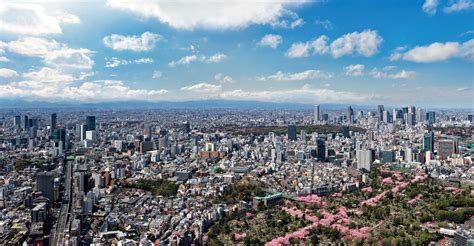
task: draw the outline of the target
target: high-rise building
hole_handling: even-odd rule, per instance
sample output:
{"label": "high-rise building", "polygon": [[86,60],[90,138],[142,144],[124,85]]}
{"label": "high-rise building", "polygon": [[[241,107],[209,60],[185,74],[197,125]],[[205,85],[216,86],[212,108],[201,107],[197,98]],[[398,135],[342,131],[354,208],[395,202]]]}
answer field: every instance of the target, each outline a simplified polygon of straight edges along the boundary
{"label": "high-rise building", "polygon": [[321,120],[320,115],[320,105],[315,105],[314,114],[314,120],[315,122],[319,122]]}
{"label": "high-rise building", "polygon": [[435,116],[435,112],[433,111],[429,111],[431,112],[427,112],[426,115],[426,119],[429,125],[433,125],[436,121]]}
{"label": "high-rise building", "polygon": [[389,112],[385,110],[382,112],[382,121],[386,123],[391,123],[390,116]]}
{"label": "high-rise building", "polygon": [[474,115],[470,114],[469,114],[467,118],[469,122],[470,121],[472,124],[474,121]]}
{"label": "high-rise building", "polygon": [[96,130],[96,117],[94,116],[87,116],[86,119],[87,130]]}
{"label": "high-rise building", "polygon": [[395,152],[392,150],[384,150],[382,151],[382,155],[381,162],[384,163],[390,163],[395,161]]}
{"label": "high-rise building", "polygon": [[407,116],[406,124],[409,126],[414,126],[415,124],[415,115],[412,113],[408,113]]}
{"label": "high-rise building", "polygon": [[326,157],[325,139],[323,138],[318,138],[317,141],[317,160],[320,161],[325,161]]}
{"label": "high-rise building", "polygon": [[354,112],[351,106],[349,106],[346,112],[346,122],[350,124],[354,123]]}
{"label": "high-rise building", "polygon": [[23,127],[25,129],[27,129],[31,126],[29,117],[26,115],[24,116]]}
{"label": "high-rise building", "polygon": [[425,134],[423,138],[423,150],[426,151],[434,152],[434,134],[431,130],[430,132]]}
{"label": "high-rise building", "polygon": [[57,115],[58,114],[55,113],[51,114],[51,132],[52,134],[57,127]]}
{"label": "high-rise building", "polygon": [[38,172],[36,176],[36,190],[41,192],[44,197],[48,198],[50,202],[54,202],[54,177],[55,179],[54,173],[50,172]]}
{"label": "high-rise building", "polygon": [[438,151],[437,153],[441,160],[446,160],[446,159],[454,154],[458,153],[458,150],[457,141],[452,139],[444,139],[438,141]]}
{"label": "high-rise building", "polygon": [[326,114],[322,114],[322,120],[326,122],[330,121],[329,120],[329,115],[325,113]]}
{"label": "high-rise building", "polygon": [[80,140],[82,141],[86,139],[86,132],[88,129],[87,125],[85,124],[81,124],[80,127]]}
{"label": "high-rise building", "polygon": [[366,169],[364,170],[370,171],[372,162],[373,162],[373,150],[367,149],[357,149],[356,151],[357,165],[357,169],[361,170],[362,169]]}
{"label": "high-rise building", "polygon": [[425,119],[425,114],[423,109],[419,108],[417,108],[416,118],[416,122],[423,122]]}
{"label": "high-rise building", "polygon": [[56,144],[60,144],[61,143],[63,151],[65,148],[66,150],[66,130],[63,128],[56,128],[53,132],[51,138]]}
{"label": "high-rise building", "polygon": [[378,105],[378,112],[379,120],[382,121],[383,121],[383,117],[384,107],[383,105]]}
{"label": "high-rise building", "polygon": [[94,143],[96,142],[97,138],[96,131],[94,130],[87,130],[86,133],[86,140],[89,140],[93,142]]}
{"label": "high-rise building", "polygon": [[18,129],[21,128],[21,116],[19,115],[15,115],[13,121],[14,127]]}
{"label": "high-rise building", "polygon": [[289,125],[288,126],[288,139],[291,140],[297,140],[297,129],[296,125],[291,124]]}

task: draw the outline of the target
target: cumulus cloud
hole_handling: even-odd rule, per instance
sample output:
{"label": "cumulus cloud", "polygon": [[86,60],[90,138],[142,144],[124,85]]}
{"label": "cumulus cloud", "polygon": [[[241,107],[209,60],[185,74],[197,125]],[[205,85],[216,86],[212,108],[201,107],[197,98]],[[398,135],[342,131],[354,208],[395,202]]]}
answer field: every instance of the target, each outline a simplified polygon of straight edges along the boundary
{"label": "cumulus cloud", "polygon": [[43,63],[51,66],[60,67],[82,69],[92,69],[94,62],[91,57],[93,53],[91,50],[83,48],[75,49],[76,48],[71,48],[64,44],[56,42],[55,40],[50,40],[42,38],[28,37],[9,42],[3,43],[4,49],[17,54],[25,56],[42,58]]}
{"label": "cumulus cloud", "polygon": [[207,93],[216,93],[220,91],[221,91],[222,87],[221,85],[217,85],[206,83],[199,83],[193,85],[182,87],[181,90],[184,91],[200,92]]}
{"label": "cumulus cloud", "polygon": [[230,84],[235,83],[235,80],[231,77],[227,75],[223,75],[222,73],[219,73],[215,75],[214,78],[217,82],[225,84]]}
{"label": "cumulus cloud", "polygon": [[163,74],[162,72],[158,70],[154,70],[153,73],[152,77],[153,79],[157,79],[161,78]]}
{"label": "cumulus cloud", "polygon": [[352,65],[345,66],[344,69],[346,75],[351,76],[359,76],[363,75],[365,66],[362,64],[350,64]]}
{"label": "cumulus cloud", "polygon": [[301,25],[303,21],[293,12],[288,9],[303,4],[307,0],[285,1],[271,1],[267,0],[250,3],[248,0],[240,0],[220,2],[215,1],[197,0],[191,2],[183,0],[169,1],[154,0],[156,1],[140,0],[131,1],[127,0],[107,0],[107,5],[112,8],[133,13],[143,17],[156,19],[161,22],[165,23],[174,28],[181,29],[193,29],[197,28],[210,29],[235,29],[244,28],[253,24],[268,24],[273,26],[291,28]]}
{"label": "cumulus cloud", "polygon": [[329,44],[329,39],[327,36],[323,35],[309,42],[300,42],[294,43],[286,53],[286,57],[295,58],[306,57],[311,55],[331,54],[335,59],[347,55],[359,55],[367,57],[372,56],[378,52],[378,49],[383,40],[381,36],[375,30],[366,30],[362,32],[355,32],[346,34],[338,38]]}
{"label": "cumulus cloud", "polygon": [[384,69],[380,70],[375,67],[369,73],[370,76],[377,79],[383,78],[396,79],[411,79],[415,77],[416,76],[416,72],[412,71],[402,70],[397,73],[388,73],[387,71],[393,70],[391,69],[393,68],[388,69],[386,66]]}
{"label": "cumulus cloud", "polygon": [[258,43],[258,45],[264,47],[269,47],[274,49],[278,47],[282,42],[283,39],[281,35],[270,34],[266,34]]}
{"label": "cumulus cloud", "polygon": [[299,81],[313,79],[317,78],[328,79],[332,77],[332,75],[327,73],[325,73],[319,70],[305,70],[305,71],[293,73],[287,73],[280,71],[279,71],[272,75],[259,77],[257,80],[266,81],[266,80],[283,81]]}
{"label": "cumulus cloud", "polygon": [[433,15],[437,12],[437,8],[439,3],[438,0],[425,0],[424,4],[422,6],[422,10],[426,13],[432,15]]}
{"label": "cumulus cloud", "polygon": [[7,57],[3,56],[0,56],[0,62],[9,62],[10,61]]}
{"label": "cumulus cloud", "polygon": [[0,68],[0,77],[5,78],[10,78],[18,76],[18,74],[15,70],[4,68]]}
{"label": "cumulus cloud", "polygon": [[320,26],[327,30],[331,30],[334,29],[334,26],[332,22],[326,19],[327,20],[317,20],[316,19],[315,24]]}
{"label": "cumulus cloud", "polygon": [[176,61],[172,61],[167,64],[171,67],[174,67],[180,65],[184,65],[199,61],[199,62],[210,63],[217,63],[227,58],[228,57],[224,54],[220,53],[217,53],[211,56],[203,56],[191,55],[185,56]]}
{"label": "cumulus cloud", "polygon": [[450,13],[457,12],[467,10],[474,9],[474,2],[471,0],[459,0],[455,1],[451,1],[451,4],[443,9],[445,11],[443,12]]}
{"label": "cumulus cloud", "polygon": [[0,86],[0,97],[11,98],[25,98],[38,100],[55,101],[81,101],[94,102],[111,101],[142,100],[160,100],[168,91],[163,89],[157,90],[134,89],[124,85],[122,81],[110,80],[97,80],[95,81],[85,82],[77,86],[73,86],[67,83],[61,84],[47,83],[43,83],[39,81],[28,81],[14,82]]}
{"label": "cumulus cloud", "polygon": [[92,72],[87,73],[85,72],[80,72],[76,77],[72,74],[64,73],[63,72],[56,69],[51,68],[47,67],[44,67],[40,69],[39,70],[27,72],[22,74],[22,77],[27,79],[31,81],[38,81],[42,83],[50,83],[61,82],[65,83],[74,81],[78,80],[82,80],[86,78],[95,74]]}
{"label": "cumulus cloud", "polygon": [[45,8],[39,4],[21,3],[15,3],[3,1],[0,4],[0,32],[6,32],[15,34],[28,35],[62,34],[61,24],[76,24],[80,22],[79,17],[69,13],[64,12],[56,16],[46,12]]}
{"label": "cumulus cloud", "polygon": [[113,68],[124,65],[137,64],[151,64],[155,61],[151,58],[143,58],[132,60],[121,59],[117,57],[113,57],[111,58],[107,58],[105,59],[106,61],[105,67],[112,68]]}
{"label": "cumulus cloud", "polygon": [[137,52],[148,51],[154,48],[156,43],[163,38],[159,35],[154,33],[149,32],[145,32],[139,36],[135,35],[131,36],[126,36],[117,34],[113,34],[109,36],[103,37],[103,42],[105,46],[119,51],[128,50]]}
{"label": "cumulus cloud", "polygon": [[447,60],[454,57],[462,57],[468,59],[474,59],[474,39],[472,39],[463,43],[453,42],[448,42],[444,43],[436,42],[426,46],[417,46],[407,51],[406,52],[406,47],[398,47],[391,55],[389,59],[393,61],[402,59],[405,60],[420,63],[427,63],[443,61]]}

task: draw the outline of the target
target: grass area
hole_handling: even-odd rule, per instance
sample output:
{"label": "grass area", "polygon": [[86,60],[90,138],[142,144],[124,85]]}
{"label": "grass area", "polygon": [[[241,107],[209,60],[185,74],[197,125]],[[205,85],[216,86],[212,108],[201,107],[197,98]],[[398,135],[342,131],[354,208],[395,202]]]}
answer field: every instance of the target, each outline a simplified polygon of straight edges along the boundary
{"label": "grass area", "polygon": [[135,183],[128,183],[124,184],[123,188],[130,188],[141,189],[146,191],[150,191],[156,196],[171,196],[176,195],[178,189],[178,185],[176,183],[163,179],[158,179],[156,180],[139,180]]}

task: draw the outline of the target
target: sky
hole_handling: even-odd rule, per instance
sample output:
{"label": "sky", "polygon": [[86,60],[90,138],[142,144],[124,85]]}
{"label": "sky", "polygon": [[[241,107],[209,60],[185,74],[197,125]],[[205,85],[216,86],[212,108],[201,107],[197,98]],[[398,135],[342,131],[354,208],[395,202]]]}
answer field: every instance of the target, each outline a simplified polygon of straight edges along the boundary
{"label": "sky", "polygon": [[98,102],[140,100],[151,101],[184,101],[214,99],[321,104],[336,103],[367,105],[383,104],[392,105],[415,105],[427,107],[474,108],[474,0],[294,0],[290,1],[210,0],[54,0],[1,0],[0,5],[0,99],[58,102]]}

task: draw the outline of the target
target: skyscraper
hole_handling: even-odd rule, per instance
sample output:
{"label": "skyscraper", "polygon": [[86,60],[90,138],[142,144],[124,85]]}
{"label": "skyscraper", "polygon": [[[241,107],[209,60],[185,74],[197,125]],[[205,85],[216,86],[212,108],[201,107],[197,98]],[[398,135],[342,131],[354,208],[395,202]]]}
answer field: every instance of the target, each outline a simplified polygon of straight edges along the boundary
{"label": "skyscraper", "polygon": [[21,117],[20,115],[16,115],[13,120],[13,123],[16,129],[17,127],[17,129],[21,128]]}
{"label": "skyscraper", "polygon": [[423,138],[423,150],[426,151],[434,152],[434,134],[431,130],[430,132],[425,134]]}
{"label": "skyscraper", "polygon": [[320,115],[320,105],[315,105],[314,114],[314,120],[315,122],[319,122],[321,120]]}
{"label": "skyscraper", "polygon": [[51,132],[52,134],[57,127],[57,115],[58,114],[55,113],[51,114]]}
{"label": "skyscraper", "polygon": [[378,110],[379,120],[382,121],[383,121],[383,117],[384,107],[383,105],[378,105]]}
{"label": "skyscraper", "polygon": [[323,138],[318,138],[317,141],[317,160],[320,161],[325,161],[326,157],[325,139]]}
{"label": "skyscraper", "polygon": [[87,125],[85,124],[81,124],[80,127],[80,140],[82,141],[86,139],[86,132],[88,129]]}
{"label": "skyscraper", "polygon": [[96,130],[96,117],[94,116],[87,116],[86,119],[87,130]]}
{"label": "skyscraper", "polygon": [[438,141],[438,153],[437,153],[441,160],[445,160],[446,159],[454,154],[456,154],[458,151],[457,145],[457,141],[452,139],[444,139]]}
{"label": "skyscraper", "polygon": [[349,106],[346,113],[346,122],[350,124],[354,123],[354,112],[351,106]]}
{"label": "skyscraper", "polygon": [[27,129],[31,126],[29,117],[26,115],[24,117],[23,128],[26,129]]}
{"label": "skyscraper", "polygon": [[431,112],[427,112],[426,115],[426,119],[429,125],[433,125],[436,121],[435,116],[435,112],[433,111],[429,111]]}
{"label": "skyscraper", "polygon": [[291,124],[289,125],[288,126],[288,139],[291,140],[297,140],[297,130],[296,125]]}

